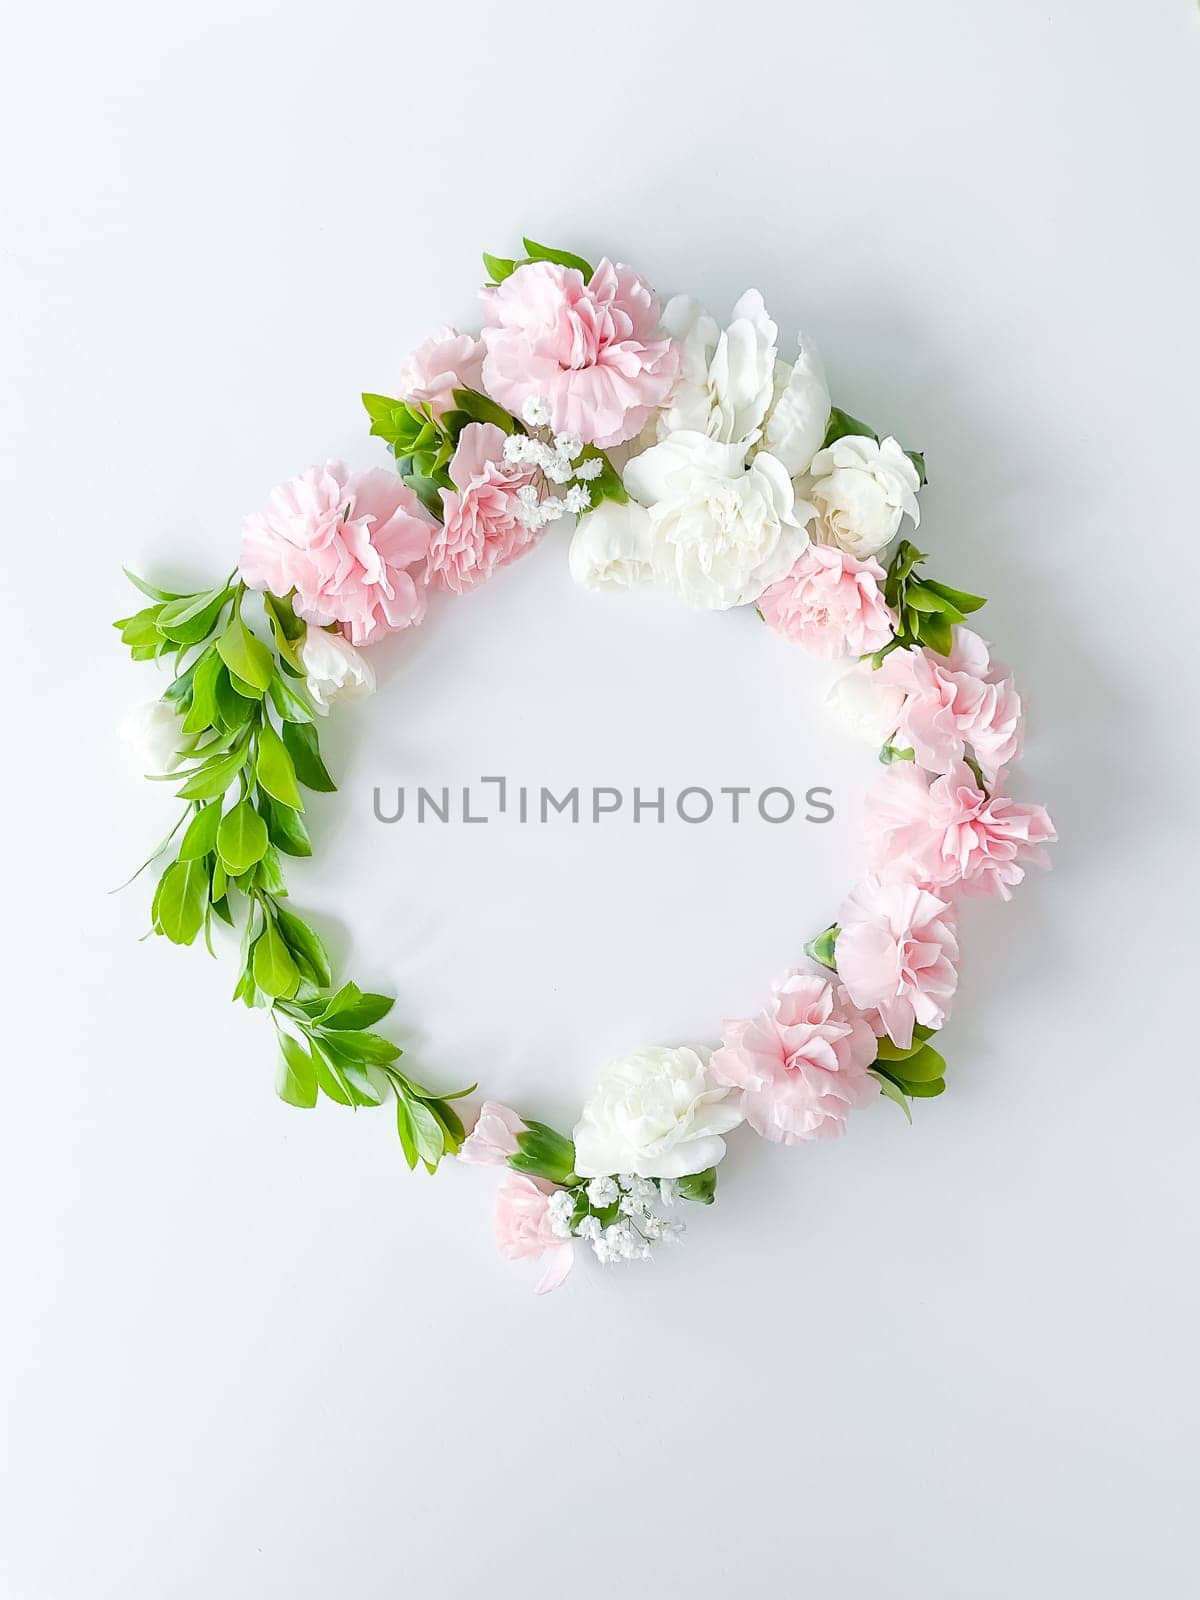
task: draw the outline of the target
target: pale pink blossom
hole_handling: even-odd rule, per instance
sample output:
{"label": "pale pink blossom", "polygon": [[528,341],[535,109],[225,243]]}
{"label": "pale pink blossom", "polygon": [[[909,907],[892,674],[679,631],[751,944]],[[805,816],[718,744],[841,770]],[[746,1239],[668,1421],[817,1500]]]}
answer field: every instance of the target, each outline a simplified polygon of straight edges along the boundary
{"label": "pale pink blossom", "polygon": [[906,762],[890,766],[868,792],[865,808],[867,855],[873,871],[893,877],[906,876],[921,886],[935,889],[958,887],[963,893],[1011,899],[1012,888],[1024,878],[1026,865],[1050,866],[1043,846],[1057,838],[1052,822],[1044,807],[1018,802],[998,793],[986,795],[965,763],[959,763],[946,775],[935,778]]}
{"label": "pale pink blossom", "polygon": [[468,1165],[504,1165],[509,1157],[518,1151],[517,1135],[525,1130],[525,1123],[516,1112],[499,1102],[488,1100],[481,1105],[475,1126],[458,1151],[458,1160]]}
{"label": "pale pink blossom", "polygon": [[504,432],[493,424],[470,423],[463,429],[449,469],[456,490],[441,489],[445,522],[434,530],[429,553],[429,577],[457,594],[470,590],[533,547],[538,535],[520,520],[518,491],[533,480],[529,472],[508,467],[503,459]]}
{"label": "pale pink blossom", "polygon": [[317,625],[340,624],[355,646],[421,621],[426,607],[425,566],[433,524],[414,493],[392,473],[378,468],[352,475],[343,463],[312,468],[272,491],[266,510],[244,518],[239,573],[250,588],[285,597],[292,593],[296,614]]}
{"label": "pale pink blossom", "polygon": [[534,1290],[539,1294],[547,1293],[561,1285],[573,1265],[574,1246],[571,1239],[562,1237],[554,1231],[548,1205],[548,1187],[523,1174],[507,1171],[501,1183],[496,1199],[495,1222],[497,1242],[502,1255],[510,1261],[545,1259],[545,1268]]}
{"label": "pale pink blossom", "polygon": [[842,1135],[848,1112],[877,1098],[879,1086],[868,1070],[877,1053],[877,1039],[869,1023],[854,1009],[844,988],[821,976],[795,970],[776,982],[768,1008],[750,1020],[725,1022],[722,1046],[711,1056],[711,1074],[719,1082],[741,1090],[741,1108],[747,1122],[764,1138],[786,1144]]}
{"label": "pale pink blossom", "polygon": [[910,1047],[915,1023],[937,1029],[946,1021],[956,987],[958,950],[955,912],[951,903],[910,882],[868,877],[855,888],[843,907],[835,949],[836,968],[855,1006],[864,1011],[877,1009],[891,1039],[902,1048]]}
{"label": "pale pink blossom", "polygon": [[483,379],[487,394],[518,416],[526,399],[543,398],[549,402],[551,427],[605,448],[635,437],[671,390],[680,366],[676,342],[659,336],[659,305],[653,290],[632,268],[603,259],[586,284],[580,271],[541,261],[522,265],[501,284],[484,290]]}
{"label": "pale pink blossom", "polygon": [[434,415],[439,417],[454,406],[453,391],[457,388],[481,391],[484,348],[481,341],[448,326],[429,337],[412,352],[402,364],[400,375],[400,397],[412,403],[427,406]]}
{"label": "pale pink blossom", "polygon": [[912,748],[917,764],[933,773],[945,774],[968,753],[973,754],[989,784],[1020,752],[1022,729],[1022,701],[1006,668],[990,659],[988,645],[971,630],[955,625],[951,653],[947,658],[925,648],[896,650],[886,656],[877,672],[880,685],[902,689],[905,696],[892,742],[899,748]]}
{"label": "pale pink blossom", "polygon": [[893,618],[885,602],[881,587],[887,574],[874,558],[861,560],[834,547],[812,544],[807,548],[788,574],[765,590],[756,604],[768,625],[816,655],[829,659],[870,654],[882,648],[893,636]]}

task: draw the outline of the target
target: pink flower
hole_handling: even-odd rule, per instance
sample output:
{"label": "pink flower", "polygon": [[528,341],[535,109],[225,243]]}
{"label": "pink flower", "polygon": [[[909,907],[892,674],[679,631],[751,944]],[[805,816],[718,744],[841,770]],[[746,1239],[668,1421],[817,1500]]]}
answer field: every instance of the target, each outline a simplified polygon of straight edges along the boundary
{"label": "pink flower", "polygon": [[424,569],[433,525],[414,493],[390,472],[379,468],[352,475],[342,463],[331,462],[322,468],[313,468],[272,491],[266,510],[244,518],[239,570],[248,587],[285,597],[293,591],[297,615],[319,625],[340,624],[355,645],[420,622],[426,607]]}
{"label": "pink flower", "polygon": [[878,1083],[867,1070],[877,1055],[877,1041],[871,1026],[851,1006],[845,989],[820,976],[794,970],[775,984],[770,1006],[753,1019],[725,1023],[722,1046],[711,1056],[711,1073],[718,1082],[742,1089],[741,1108],[747,1121],[763,1137],[783,1144],[842,1135],[848,1110],[866,1105],[879,1094]]}
{"label": "pink flower", "polygon": [[483,380],[489,396],[518,416],[526,399],[543,396],[550,404],[552,429],[573,434],[604,448],[633,438],[664,401],[677,375],[680,357],[674,340],[658,337],[659,304],[649,285],[631,268],[603,259],[587,284],[578,270],[538,261],[520,267],[501,284],[484,290]]}
{"label": "pink flower", "polygon": [[482,391],[483,344],[479,341],[448,326],[429,337],[410,354],[401,366],[400,396],[407,401],[427,405],[436,417],[453,407],[453,392],[456,387]]}
{"label": "pink flower", "polygon": [[874,558],[859,560],[835,547],[809,545],[786,577],[767,588],[757,603],[765,621],[783,636],[828,660],[849,655],[862,656],[881,649],[892,637],[893,621],[880,588],[887,574]]}
{"label": "pink flower", "polygon": [[538,534],[520,521],[518,491],[533,480],[528,472],[511,470],[503,461],[504,432],[493,424],[470,423],[463,430],[448,470],[458,491],[441,490],[445,524],[434,531],[429,554],[429,575],[457,594],[470,590],[490,577],[494,571],[526,553],[536,541]]}
{"label": "pink flower", "polygon": [[574,1249],[571,1239],[562,1237],[555,1232],[550,1218],[547,1188],[527,1176],[509,1170],[501,1183],[496,1200],[495,1221],[497,1242],[502,1255],[510,1261],[547,1258],[545,1268],[535,1288],[537,1294],[550,1292],[562,1283],[571,1269]]}
{"label": "pink flower", "polygon": [[1043,806],[1023,804],[998,793],[986,796],[965,764],[959,763],[947,775],[935,779],[908,763],[896,763],[868,792],[865,811],[869,859],[873,870],[892,876],[907,876],[921,886],[936,889],[958,886],[963,893],[1011,899],[1012,887],[1023,880],[1026,864],[1049,867],[1044,845],[1057,838],[1052,822]]}
{"label": "pink flower", "polygon": [[842,909],[835,951],[838,972],[854,1004],[862,1011],[877,1009],[891,1039],[902,1048],[910,1047],[915,1023],[938,1029],[946,1020],[957,984],[958,949],[953,905],[913,883],[869,876],[856,887]]}
{"label": "pink flower", "polygon": [[518,1151],[517,1135],[525,1130],[525,1124],[518,1114],[501,1103],[489,1100],[482,1103],[474,1128],[462,1145],[458,1153],[458,1160],[466,1164],[483,1165],[504,1165],[509,1157]]}
{"label": "pink flower", "polygon": [[989,784],[1020,753],[1023,703],[1006,668],[990,660],[987,644],[968,628],[954,626],[952,653],[946,658],[924,648],[897,650],[887,656],[878,670],[879,685],[902,688],[905,698],[893,744],[914,750],[916,763],[932,773],[945,774],[970,750]]}

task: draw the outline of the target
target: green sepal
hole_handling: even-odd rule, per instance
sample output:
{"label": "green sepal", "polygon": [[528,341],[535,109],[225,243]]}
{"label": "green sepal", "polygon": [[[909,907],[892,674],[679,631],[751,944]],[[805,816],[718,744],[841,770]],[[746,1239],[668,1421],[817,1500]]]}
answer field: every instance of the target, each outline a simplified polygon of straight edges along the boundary
{"label": "green sepal", "polygon": [[715,1200],[717,1177],[716,1167],[712,1167],[696,1174],[687,1175],[678,1179],[678,1192],[681,1198],[710,1206]]}
{"label": "green sepal", "polygon": [[575,1179],[574,1168],[575,1152],[574,1143],[547,1125],[537,1122],[527,1122],[523,1131],[515,1135],[519,1150],[508,1158],[508,1165],[515,1170],[531,1176],[541,1177],[559,1185],[567,1185]]}
{"label": "green sepal", "polygon": [[827,448],[842,437],[868,437],[878,442],[878,436],[874,430],[838,407],[832,407],[822,448]]}
{"label": "green sepal", "polygon": [[594,269],[587,260],[578,255],[568,251],[543,245],[525,236],[522,240],[530,261],[542,261],[579,271],[587,283],[594,275]]}
{"label": "green sepal", "polygon": [[804,952],[813,961],[834,972],[837,970],[835,950],[837,938],[841,930],[839,925],[835,923],[804,945]]}

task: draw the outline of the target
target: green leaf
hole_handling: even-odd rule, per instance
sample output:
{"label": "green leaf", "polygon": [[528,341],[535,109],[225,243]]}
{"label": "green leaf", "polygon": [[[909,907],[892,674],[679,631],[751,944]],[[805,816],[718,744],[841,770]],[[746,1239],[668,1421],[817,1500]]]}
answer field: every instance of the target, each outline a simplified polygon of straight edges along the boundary
{"label": "green leaf", "polygon": [[174,642],[186,645],[197,644],[211,632],[221,611],[231,598],[234,590],[226,586],[179,598],[164,605],[158,617],[158,630]]}
{"label": "green leaf", "polygon": [[354,1094],[341,1069],[330,1057],[319,1042],[314,1041],[313,1049],[318,1084],[322,1092],[337,1103],[347,1106],[356,1104]]}
{"label": "green leaf", "polygon": [[221,820],[217,831],[216,844],[221,860],[230,875],[235,877],[245,872],[261,860],[268,846],[268,831],[265,823],[248,799],[242,798]]}
{"label": "green leaf", "polygon": [[583,258],[571,252],[543,245],[524,237],[523,243],[531,261],[543,261],[579,271],[587,283],[595,273],[593,267]]}
{"label": "green leaf", "polygon": [[440,492],[441,486],[431,477],[415,472],[405,477],[405,481],[418,497],[426,510],[438,521],[442,521],[444,509]]}
{"label": "green leaf", "polygon": [[924,487],[928,483],[925,459],[923,453],[918,451],[909,450],[905,453],[917,471],[919,478],[919,486]]}
{"label": "green leaf", "polygon": [[194,800],[210,800],[223,795],[239,772],[244,768],[248,758],[248,746],[240,745],[232,750],[215,758],[190,775],[177,792],[178,798]]}
{"label": "green leaf", "polygon": [[371,1028],[391,1011],[395,1003],[392,997],[374,993],[363,993],[353,984],[346,984],[329,1002],[319,1019],[323,1028],[337,1030],[358,1030]]}
{"label": "green leaf", "polygon": [[832,407],[823,446],[828,447],[839,439],[848,436],[867,437],[878,441],[878,435],[869,426],[837,407]]}
{"label": "green leaf", "polygon": [[193,818],[183,836],[178,853],[180,860],[199,860],[212,853],[216,846],[217,833],[221,820],[222,810],[220,801],[216,800],[204,805]]}
{"label": "green leaf", "polygon": [[396,1100],[397,1129],[404,1157],[410,1170],[415,1168],[418,1158],[415,1130],[410,1111],[410,1102],[398,1092]]}
{"label": "green leaf", "polygon": [[931,1082],[944,1078],[946,1067],[945,1059],[932,1046],[922,1045],[913,1052],[900,1060],[890,1071],[907,1086]]}
{"label": "green leaf", "polygon": [[285,722],[282,731],[283,742],[292,760],[296,775],[300,782],[310,789],[319,792],[335,792],[336,787],[321,758],[318,733],[313,723]]}
{"label": "green leaf", "polygon": [[342,1057],[373,1065],[386,1065],[398,1059],[403,1053],[400,1047],[379,1035],[366,1031],[340,1029],[324,1042]]}
{"label": "green leaf", "polygon": [[183,732],[188,735],[201,733],[216,724],[217,718],[216,686],[223,670],[221,659],[212,647],[198,659],[194,667],[191,684],[191,703],[183,724]]}
{"label": "green leaf", "polygon": [[270,689],[270,698],[278,715],[287,723],[312,723],[314,713],[307,701],[289,685],[284,677],[277,673],[272,678]]}
{"label": "green leaf", "polygon": [[442,1127],[427,1105],[418,1100],[409,1100],[408,1108],[413,1128],[415,1142],[418,1155],[429,1167],[436,1168],[444,1152],[445,1142]]}
{"label": "green leaf", "polygon": [[126,578],[141,592],[150,599],[162,603],[170,602],[182,597],[177,593],[163,590],[153,585],[129,569],[123,566],[122,570]]}
{"label": "green leaf", "polygon": [[264,795],[260,803],[271,841],[279,849],[289,856],[300,858],[312,856],[312,847],[306,826],[298,813],[285,806],[277,805]]}
{"label": "green leaf", "polygon": [[935,652],[944,656],[949,656],[953,648],[953,636],[952,625],[949,619],[943,616],[922,615],[917,630],[917,634],[920,641]]}
{"label": "green leaf", "polygon": [[262,992],[272,999],[287,999],[294,994],[299,981],[299,971],[287,946],[273,921],[268,916],[265,928],[253,946],[252,969],[255,983]]}
{"label": "green leaf", "polygon": [[260,785],[273,799],[296,811],[303,811],[303,804],[296,781],[296,773],[290,754],[279,736],[269,724],[265,723],[259,731],[256,766],[256,774]]}
{"label": "green leaf", "polygon": [[230,673],[252,688],[265,693],[269,686],[274,670],[274,660],[271,652],[247,627],[240,617],[235,615],[217,642],[217,648]]}
{"label": "green leaf", "polygon": [[258,865],[254,877],[255,886],[273,897],[286,896],[287,887],[278,853],[269,843]]}
{"label": "green leaf", "polygon": [[201,860],[177,860],[163,873],[154,901],[154,919],[157,930],[175,944],[190,945],[201,929],[208,900],[209,875],[206,865]]}
{"label": "green leaf", "polygon": [[307,624],[295,614],[293,603],[289,597],[281,598],[265,592],[262,596],[264,611],[270,623],[276,646],[283,661],[299,676],[304,676],[304,670],[298,654],[298,646],[305,636]]}
{"label": "green leaf", "polygon": [[836,943],[841,928],[835,923],[804,945],[804,952],[812,960],[832,971],[836,971]]}
{"label": "green leaf", "polygon": [[289,1034],[280,1033],[280,1062],[276,1080],[276,1092],[281,1099],[294,1106],[307,1109],[315,1106],[318,1097],[317,1068],[309,1049]]}
{"label": "green leaf", "polygon": [[256,715],[256,701],[241,694],[235,689],[229,669],[218,658],[220,670],[215,681],[214,692],[217,722],[227,731],[235,731],[247,725]]}
{"label": "green leaf", "polygon": [[456,405],[471,421],[494,424],[507,434],[516,432],[517,424],[512,415],[489,397],[471,389],[455,389],[452,394]]}
{"label": "green leaf", "polygon": [[910,1082],[906,1080],[902,1083],[902,1087],[907,1094],[913,1098],[930,1098],[939,1096],[944,1092],[946,1087],[944,1079],[939,1078],[934,1080],[921,1082]]}
{"label": "green leaf", "polygon": [[932,585],[922,582],[908,584],[905,594],[905,602],[906,606],[924,614],[948,616],[951,621],[962,621],[962,614],[955,605],[936,591]]}
{"label": "green leaf", "polygon": [[154,604],[114,623],[114,627],[119,630],[122,642],[133,650],[148,650],[155,654],[162,643],[162,637],[157,628],[157,619],[162,607]]}
{"label": "green leaf", "polygon": [[889,1077],[877,1072],[871,1072],[879,1084],[883,1095],[901,1108],[910,1124],[912,1123],[912,1114],[906,1097],[901,1089]]}
{"label": "green leaf", "polygon": [[923,587],[948,601],[962,613],[969,614],[982,608],[987,602],[986,598],[969,593],[930,579],[923,579]]}
{"label": "green leaf", "polygon": [[[482,258],[485,269],[491,281],[498,284],[504,281],[515,271],[518,264],[515,260],[508,258],[502,258],[483,252]],[[368,397],[364,396],[364,403]]]}
{"label": "green leaf", "polygon": [[275,914],[280,931],[299,967],[321,988],[329,986],[332,976],[330,960],[324,943],[312,928],[298,916],[281,907],[276,907]]}
{"label": "green leaf", "polygon": [[896,1044],[889,1036],[885,1035],[878,1040],[877,1049],[877,1058],[882,1061],[901,1061],[916,1053],[936,1030],[917,1023],[914,1027],[912,1042],[907,1048]]}
{"label": "green leaf", "polygon": [[586,445],[580,457],[580,461],[598,459],[603,463],[601,473],[585,485],[589,491],[591,510],[607,500],[620,504],[627,503],[629,498],[620,476],[605,453],[593,445]]}
{"label": "green leaf", "polygon": [[684,1176],[678,1180],[678,1191],[681,1198],[707,1205],[712,1204],[715,1198],[717,1175],[715,1168],[710,1168],[697,1174]]}

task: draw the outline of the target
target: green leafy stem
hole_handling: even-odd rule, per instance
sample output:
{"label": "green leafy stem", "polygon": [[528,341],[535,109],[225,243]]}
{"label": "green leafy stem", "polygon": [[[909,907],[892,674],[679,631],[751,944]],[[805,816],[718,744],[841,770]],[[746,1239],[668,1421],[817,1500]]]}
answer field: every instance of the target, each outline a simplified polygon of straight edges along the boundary
{"label": "green leafy stem", "polygon": [[334,989],[331,957],[315,928],[290,908],[282,858],[312,855],[302,790],[325,794],[336,788],[322,758],[313,707],[307,697],[298,649],[307,628],[286,598],[263,594],[264,637],[250,628],[241,614],[249,591],[233,576],[217,588],[185,595],[163,590],[127,574],[151,603],[115,624],[135,660],[174,658],[175,674],[163,697],[180,718],[179,767],[154,779],[174,783],[186,808],[147,866],[174,850],[159,876],[151,907],[152,930],[179,945],[190,945],[202,934],[212,955],[214,922],[241,929],[240,970],[233,998],[272,1014],[279,1046],[276,1092],[292,1106],[313,1107],[320,1095],[351,1108],[395,1101],[400,1143],[410,1169],[421,1163],[431,1172],[462,1143],[464,1128],[452,1104],[475,1087],[439,1095],[399,1069],[400,1047],[373,1030],[395,1001],[347,982]]}

